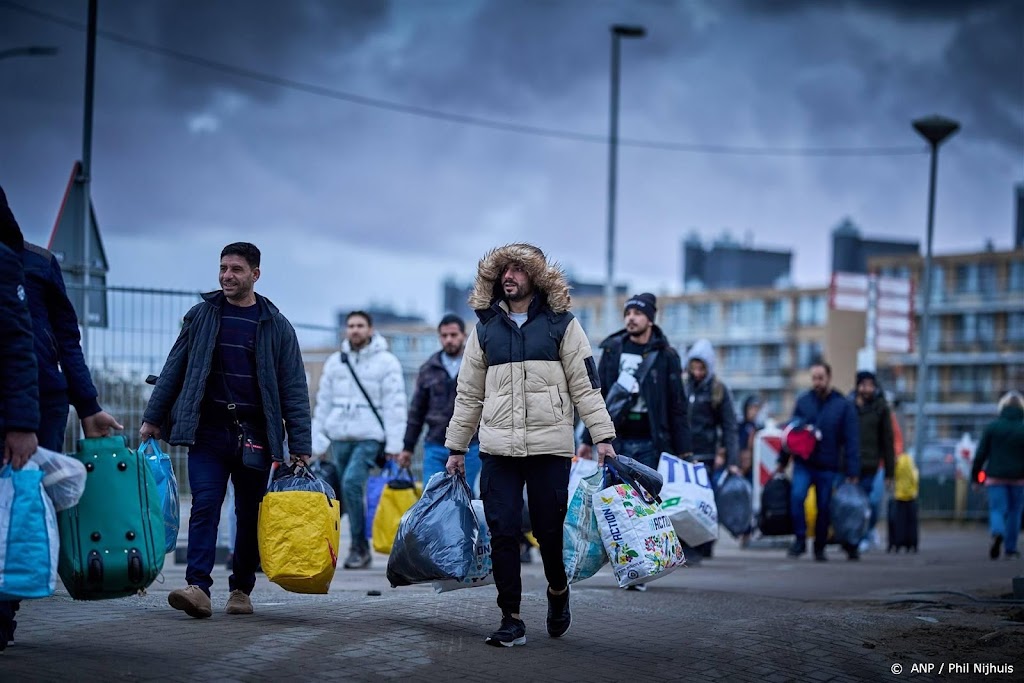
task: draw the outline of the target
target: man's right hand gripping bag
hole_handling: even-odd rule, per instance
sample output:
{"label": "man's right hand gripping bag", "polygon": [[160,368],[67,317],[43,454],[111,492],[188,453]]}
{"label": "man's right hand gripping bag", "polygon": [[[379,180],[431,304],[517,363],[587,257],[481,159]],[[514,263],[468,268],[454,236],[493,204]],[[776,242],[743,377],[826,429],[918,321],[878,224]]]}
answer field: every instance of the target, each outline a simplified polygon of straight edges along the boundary
{"label": "man's right hand gripping bag", "polygon": [[479,524],[471,503],[472,494],[464,475],[441,472],[431,477],[420,499],[402,516],[388,561],[387,577],[393,587],[436,581],[454,580],[462,582],[475,569],[477,544],[485,540],[479,537]]}
{"label": "man's right hand gripping bag", "polygon": [[165,533],[160,498],[152,472],[142,456],[128,447],[123,436],[81,439],[75,458],[84,463],[87,473],[85,490],[77,505],[57,513],[60,539],[59,575],[72,597],[77,600],[95,600],[129,596],[147,588],[162,570],[165,554]]}

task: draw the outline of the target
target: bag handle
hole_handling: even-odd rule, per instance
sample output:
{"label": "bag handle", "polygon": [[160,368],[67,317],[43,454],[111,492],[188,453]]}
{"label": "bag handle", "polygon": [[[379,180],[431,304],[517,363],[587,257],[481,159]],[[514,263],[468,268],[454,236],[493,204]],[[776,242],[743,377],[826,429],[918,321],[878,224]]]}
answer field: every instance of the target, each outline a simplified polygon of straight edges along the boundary
{"label": "bag handle", "polygon": [[609,461],[613,459],[606,458],[605,462],[606,472],[609,472],[622,482],[632,487],[644,502],[650,505],[661,504],[660,496],[655,496],[650,493],[631,475],[627,473],[622,473]]}

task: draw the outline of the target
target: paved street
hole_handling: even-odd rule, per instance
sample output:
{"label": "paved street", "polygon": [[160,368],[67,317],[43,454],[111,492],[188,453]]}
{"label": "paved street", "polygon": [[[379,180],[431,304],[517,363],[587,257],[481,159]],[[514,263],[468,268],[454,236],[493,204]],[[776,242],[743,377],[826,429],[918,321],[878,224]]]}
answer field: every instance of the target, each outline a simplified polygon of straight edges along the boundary
{"label": "paved street", "polygon": [[[0,680],[160,680],[164,681],[275,680],[616,681],[620,680],[769,681],[937,680],[940,663],[1012,665],[1014,673],[993,673],[984,680],[1024,680],[1024,604],[979,602],[1011,598],[1013,576],[1024,575],[1024,562],[988,560],[985,528],[935,525],[922,528],[922,549],[918,555],[870,553],[854,564],[835,550],[829,563],[786,559],[782,550],[740,550],[733,540],[720,541],[714,558],[656,581],[646,593],[618,590],[608,569],[573,588],[573,629],[560,641],[546,637],[544,585],[539,562],[525,566],[523,615],[527,624],[528,646],[509,649],[485,647],[483,637],[498,624],[493,586],[436,595],[426,585],[391,590],[384,576],[386,556],[376,555],[370,571],[338,571],[329,596],[291,595],[260,577],[254,597],[256,615],[229,617],[223,613],[227,574],[221,566],[215,575],[213,619],[194,620],[166,606],[166,592],[184,584],[184,566],[167,564],[162,580],[143,597],[90,603],[71,601],[65,592],[23,605],[16,643],[0,657]],[[910,672],[914,663],[936,665],[931,675]],[[963,680],[980,680],[981,674],[956,674]],[[895,663],[905,668],[898,677],[891,673]]]}

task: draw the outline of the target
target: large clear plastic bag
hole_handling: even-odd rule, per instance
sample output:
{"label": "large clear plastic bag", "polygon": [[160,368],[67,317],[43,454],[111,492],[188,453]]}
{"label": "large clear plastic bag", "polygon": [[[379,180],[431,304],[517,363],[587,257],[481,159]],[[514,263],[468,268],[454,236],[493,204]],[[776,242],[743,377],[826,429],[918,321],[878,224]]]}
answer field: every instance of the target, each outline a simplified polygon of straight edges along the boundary
{"label": "large clear plastic bag", "polygon": [[746,479],[726,471],[719,479],[715,497],[719,523],[725,527],[733,537],[738,537],[750,531],[752,524],[752,486]]}
{"label": "large clear plastic bag", "polygon": [[388,562],[387,577],[393,587],[435,581],[456,580],[460,582],[470,576],[476,564],[476,552],[479,539],[479,522],[471,503],[472,493],[464,475],[441,472],[431,477],[419,501],[403,515]]}
{"label": "large clear plastic bag", "polygon": [[837,488],[833,494],[830,505],[831,521],[835,539],[842,544],[855,545],[861,541],[867,532],[870,520],[870,504],[867,496],[859,485],[846,482]]}
{"label": "large clear plastic bag", "polygon": [[39,447],[31,457],[31,462],[35,463],[43,473],[42,485],[52,501],[56,511],[67,509],[77,504],[85,490],[87,473],[84,464],[77,459]]}
{"label": "large clear plastic bag", "polygon": [[142,442],[138,451],[145,459],[154,477],[159,494],[163,516],[165,533],[165,553],[175,551],[180,524],[180,508],[178,488],[171,460],[168,454],[164,453],[155,439],[150,438]]}

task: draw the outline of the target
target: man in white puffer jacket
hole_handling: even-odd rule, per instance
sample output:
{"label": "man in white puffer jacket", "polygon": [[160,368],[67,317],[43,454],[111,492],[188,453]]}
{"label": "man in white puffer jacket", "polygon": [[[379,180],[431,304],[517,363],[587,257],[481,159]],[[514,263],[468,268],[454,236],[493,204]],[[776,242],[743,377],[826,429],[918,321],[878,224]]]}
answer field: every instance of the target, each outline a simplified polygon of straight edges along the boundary
{"label": "man in white puffer jacket", "polygon": [[[362,311],[353,311],[346,318],[346,336],[340,352],[335,352],[325,361],[319,385],[313,417],[313,452],[318,455],[329,452],[341,474],[342,491],[338,492],[349,519],[352,541],[349,554],[343,565],[346,569],[367,568],[371,563],[371,554],[365,532],[365,495],[369,472],[382,452],[390,459],[402,450],[407,415],[406,398],[402,368],[396,356],[389,352],[386,340],[374,332],[371,315]],[[372,407],[352,375],[349,364],[372,401]]]}

